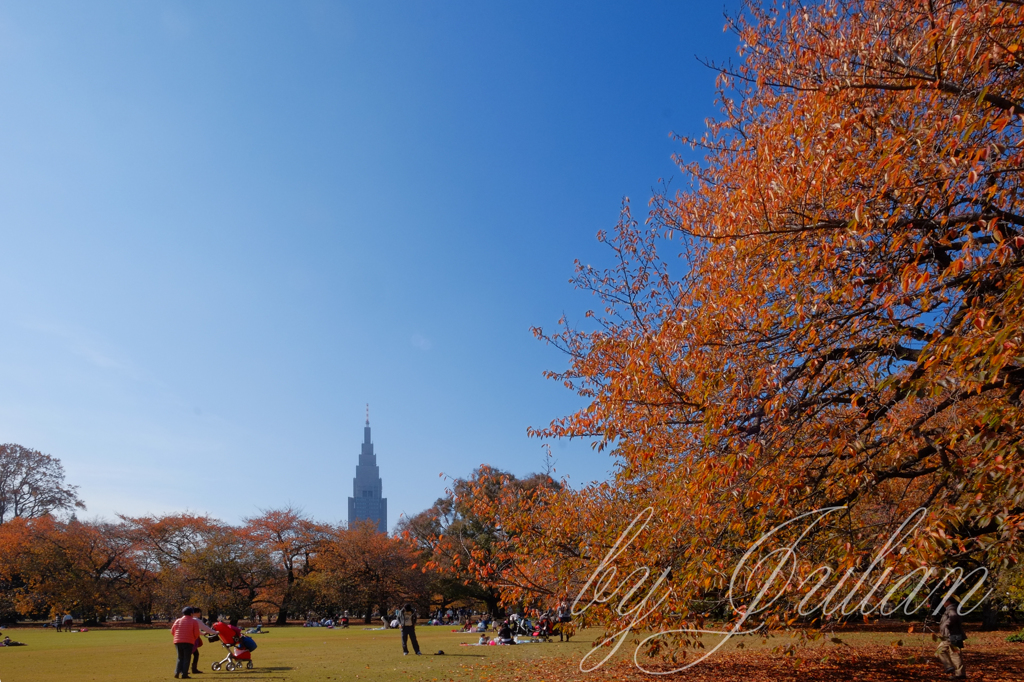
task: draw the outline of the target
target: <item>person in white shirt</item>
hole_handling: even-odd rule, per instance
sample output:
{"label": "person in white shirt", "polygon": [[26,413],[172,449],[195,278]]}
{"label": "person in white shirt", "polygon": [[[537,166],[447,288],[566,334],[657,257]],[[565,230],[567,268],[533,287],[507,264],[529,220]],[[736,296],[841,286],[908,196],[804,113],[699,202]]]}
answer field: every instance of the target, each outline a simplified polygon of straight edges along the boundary
{"label": "person in white shirt", "polygon": [[[217,636],[218,633],[206,624],[202,619],[202,612],[200,608],[193,607],[192,617],[197,623],[202,634]],[[203,646],[202,637],[198,637],[195,643],[192,656],[192,664],[191,668],[193,674],[198,674],[203,672],[198,669],[199,652],[199,648]]]}

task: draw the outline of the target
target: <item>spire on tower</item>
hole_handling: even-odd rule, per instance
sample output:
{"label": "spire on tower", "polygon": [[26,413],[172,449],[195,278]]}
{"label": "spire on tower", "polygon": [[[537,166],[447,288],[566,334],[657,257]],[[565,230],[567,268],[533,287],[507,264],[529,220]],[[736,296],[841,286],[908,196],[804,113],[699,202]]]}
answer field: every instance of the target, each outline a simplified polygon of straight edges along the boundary
{"label": "spire on tower", "polygon": [[367,402],[366,407],[366,425],[369,426],[369,407]]}

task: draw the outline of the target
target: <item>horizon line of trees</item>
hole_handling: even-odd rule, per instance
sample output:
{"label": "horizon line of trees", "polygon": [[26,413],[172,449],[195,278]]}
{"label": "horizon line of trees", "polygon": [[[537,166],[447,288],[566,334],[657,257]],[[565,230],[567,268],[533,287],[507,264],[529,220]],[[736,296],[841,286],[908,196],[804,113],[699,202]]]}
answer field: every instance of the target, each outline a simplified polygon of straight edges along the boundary
{"label": "horizon line of trees", "polygon": [[357,524],[351,528],[316,522],[293,508],[267,510],[234,526],[210,517],[186,513],[151,517],[120,516],[118,522],[61,520],[50,514],[32,518],[16,518],[0,524],[0,619],[44,619],[68,611],[88,621],[102,621],[119,614],[141,624],[179,612],[183,605],[200,606],[205,613],[248,618],[260,615],[284,625],[290,618],[348,613],[367,619],[403,600],[430,604],[433,575],[416,569],[420,559],[413,546],[402,538],[379,533],[373,523]]}
{"label": "horizon line of trees", "polygon": [[67,612],[96,623],[117,615],[141,624],[177,613],[184,604],[199,606],[208,614],[251,618],[259,615],[283,625],[288,619],[348,614],[367,621],[405,602],[417,603],[424,612],[456,606],[478,606],[496,617],[504,613],[498,584],[469,571],[474,554],[499,545],[495,521],[475,514],[462,493],[483,484],[496,499],[505,487],[530,489],[560,487],[545,473],[518,480],[512,475],[482,466],[468,479],[453,479],[452,489],[425,511],[401,521],[394,535],[380,533],[372,521],[348,526],[315,521],[296,508],[267,509],[235,526],[206,515],[187,513],[135,517],[121,514],[116,521],[78,519],[74,510],[86,509],[74,486],[67,485],[59,459],[19,445],[0,445],[0,622],[27,619],[46,619]]}

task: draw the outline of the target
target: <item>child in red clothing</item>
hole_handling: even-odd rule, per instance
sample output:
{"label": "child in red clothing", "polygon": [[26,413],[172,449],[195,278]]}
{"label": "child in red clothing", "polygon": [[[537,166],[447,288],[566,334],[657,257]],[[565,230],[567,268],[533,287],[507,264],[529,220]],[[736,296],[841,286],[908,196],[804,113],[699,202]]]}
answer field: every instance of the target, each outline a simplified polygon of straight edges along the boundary
{"label": "child in red clothing", "polygon": [[232,624],[226,623],[221,619],[212,626],[217,633],[222,643],[231,645],[236,643],[242,632],[240,628],[233,623],[237,623],[237,619],[234,619]]}

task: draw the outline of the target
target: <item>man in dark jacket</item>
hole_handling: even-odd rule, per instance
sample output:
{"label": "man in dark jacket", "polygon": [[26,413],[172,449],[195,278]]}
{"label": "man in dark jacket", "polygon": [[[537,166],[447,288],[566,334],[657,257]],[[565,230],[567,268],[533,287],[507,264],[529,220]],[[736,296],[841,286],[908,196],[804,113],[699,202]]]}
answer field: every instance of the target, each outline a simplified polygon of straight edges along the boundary
{"label": "man in dark jacket", "polygon": [[416,612],[411,604],[407,603],[396,612],[396,619],[401,629],[402,645],[404,655],[408,655],[407,640],[410,638],[416,655],[421,654],[415,632]]}
{"label": "man in dark jacket", "polygon": [[937,657],[947,673],[954,679],[962,679],[966,677],[965,668],[960,650],[966,637],[962,625],[962,619],[958,612],[958,605],[951,600],[946,602],[943,614],[940,621],[939,636],[941,640],[936,652]]}

